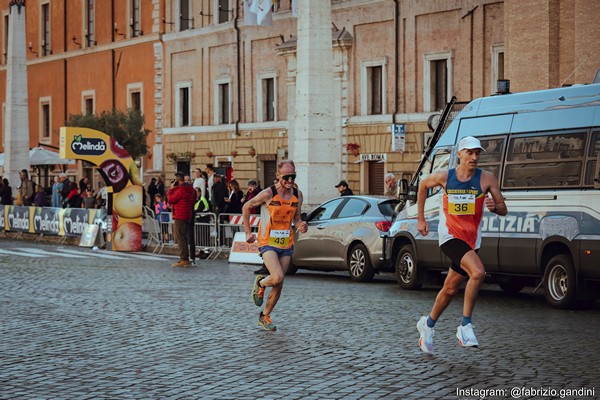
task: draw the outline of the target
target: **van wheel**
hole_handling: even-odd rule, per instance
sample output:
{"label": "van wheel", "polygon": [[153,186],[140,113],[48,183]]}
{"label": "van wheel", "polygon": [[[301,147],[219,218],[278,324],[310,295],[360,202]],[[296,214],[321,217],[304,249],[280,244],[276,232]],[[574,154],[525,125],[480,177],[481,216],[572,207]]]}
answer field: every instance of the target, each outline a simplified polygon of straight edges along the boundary
{"label": "van wheel", "polygon": [[576,301],[576,285],[575,272],[571,258],[562,254],[552,257],[546,266],[544,276],[544,288],[546,301],[552,306],[558,308],[568,308],[574,305]]}
{"label": "van wheel", "polygon": [[503,291],[510,294],[516,294],[520,292],[525,286],[521,279],[513,277],[508,277],[508,278],[499,282],[498,283],[498,284]]}
{"label": "van wheel", "polygon": [[401,248],[396,260],[396,274],[399,287],[406,290],[413,290],[418,289],[423,285],[418,278],[419,273],[416,258],[414,254],[413,245],[407,244]]}
{"label": "van wheel", "polygon": [[361,244],[357,244],[351,249],[348,259],[348,268],[351,279],[358,282],[364,282],[372,280],[375,273],[374,269],[372,267],[368,253],[365,246]]}

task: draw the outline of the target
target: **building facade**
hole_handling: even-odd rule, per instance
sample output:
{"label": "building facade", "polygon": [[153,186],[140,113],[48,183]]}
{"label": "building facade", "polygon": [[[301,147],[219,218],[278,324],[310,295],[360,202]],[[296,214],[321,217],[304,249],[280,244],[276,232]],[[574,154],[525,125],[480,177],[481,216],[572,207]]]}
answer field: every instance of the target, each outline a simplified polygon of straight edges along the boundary
{"label": "building facade", "polygon": [[[58,146],[58,129],[71,114],[115,108],[140,107],[151,132],[148,143],[150,154],[142,160],[146,179],[155,174],[170,176],[177,170],[190,171],[210,163],[244,183],[246,179],[258,178],[264,187],[273,181],[277,161],[287,157],[293,125],[298,53],[297,17],[292,14],[292,0],[279,0],[273,5],[272,26],[247,25],[242,0],[79,0],[75,1],[27,0],[27,23],[30,143]],[[315,7],[331,7],[334,84],[334,119],[341,146],[339,178],[347,180],[355,193],[382,194],[384,173],[393,172],[398,178],[407,177],[414,171],[431,131],[426,122],[454,95],[460,102],[494,94],[497,79],[509,79],[512,92],[544,89],[564,85],[590,82],[600,65],[599,30],[595,27],[600,14],[600,2],[581,0],[321,0]],[[405,132],[405,144],[392,150],[392,124],[398,124]],[[3,48],[6,52],[8,0],[0,0],[3,16]],[[0,100],[5,98],[4,67],[0,66]],[[314,60],[326,67],[328,60]],[[336,193],[331,181],[331,197]]]}
{"label": "building facade", "polygon": [[[145,116],[146,125],[152,130],[154,124],[155,90],[154,43],[160,43],[162,26],[160,16],[164,10],[164,2],[157,0],[134,0],[114,1],[92,0],[62,1],[50,0],[27,0],[23,8],[26,15],[27,72],[29,115],[29,147],[43,146],[56,149],[59,145],[59,129],[72,114],[99,113],[115,109],[124,110],[131,108],[141,110]],[[2,14],[2,64],[0,68],[0,101],[4,106],[6,97],[6,56],[8,47],[9,17],[9,6],[14,1],[0,0]],[[70,166],[69,175],[99,179],[93,166],[79,162]],[[5,147],[5,114],[3,110],[1,117],[2,152]],[[150,153],[144,161],[146,169],[151,169],[152,161]],[[157,137],[152,131],[148,140],[151,147]]]}

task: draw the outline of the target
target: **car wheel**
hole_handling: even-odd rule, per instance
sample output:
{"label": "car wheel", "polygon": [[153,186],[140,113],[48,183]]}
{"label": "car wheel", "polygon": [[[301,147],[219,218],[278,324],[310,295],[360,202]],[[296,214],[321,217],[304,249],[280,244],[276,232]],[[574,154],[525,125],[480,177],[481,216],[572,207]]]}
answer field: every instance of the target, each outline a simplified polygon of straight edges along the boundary
{"label": "car wheel", "polygon": [[414,254],[413,245],[407,244],[401,248],[396,260],[396,274],[399,287],[406,290],[412,290],[419,289],[422,285],[418,277],[419,273],[416,258]]}
{"label": "car wheel", "polygon": [[365,246],[361,244],[356,244],[351,250],[347,261],[348,265],[349,274],[352,280],[359,282],[371,281],[375,273],[372,267],[368,253]]}
{"label": "car wheel", "polygon": [[498,283],[498,284],[503,291],[510,294],[516,294],[520,292],[525,286],[521,279],[514,277],[509,277],[499,282]]}
{"label": "car wheel", "polygon": [[544,276],[544,288],[546,301],[552,306],[558,308],[568,308],[574,305],[576,300],[576,290],[575,273],[572,261],[569,256],[560,254],[552,257],[546,266]]}

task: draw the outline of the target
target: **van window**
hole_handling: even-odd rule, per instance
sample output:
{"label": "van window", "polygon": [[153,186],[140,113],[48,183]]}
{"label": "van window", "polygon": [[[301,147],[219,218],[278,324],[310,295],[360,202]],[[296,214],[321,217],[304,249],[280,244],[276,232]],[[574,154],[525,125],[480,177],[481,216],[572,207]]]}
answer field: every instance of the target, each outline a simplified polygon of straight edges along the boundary
{"label": "van window", "polygon": [[520,136],[514,137],[509,141],[506,166],[503,181],[503,188],[543,188],[566,187],[580,187],[584,163],[585,148],[587,141],[587,132],[578,132],[547,133],[542,135]]}
{"label": "van window", "polygon": [[592,131],[592,136],[587,156],[585,177],[584,180],[584,186],[594,186],[594,181],[595,175],[598,168],[598,160],[600,152],[600,130]]}
{"label": "van window", "polygon": [[[422,169],[420,175],[419,180],[421,180],[433,173],[440,171],[444,171],[448,170],[450,162],[451,152],[449,149],[438,149],[433,155],[430,159],[425,165]],[[440,186],[429,189],[428,197],[435,194],[440,191],[443,187]]]}
{"label": "van window", "polygon": [[500,138],[481,138],[481,144],[485,151],[481,152],[478,165],[482,169],[494,174],[494,176],[501,182],[500,169],[501,163],[504,152],[504,148],[506,140],[505,136]]}

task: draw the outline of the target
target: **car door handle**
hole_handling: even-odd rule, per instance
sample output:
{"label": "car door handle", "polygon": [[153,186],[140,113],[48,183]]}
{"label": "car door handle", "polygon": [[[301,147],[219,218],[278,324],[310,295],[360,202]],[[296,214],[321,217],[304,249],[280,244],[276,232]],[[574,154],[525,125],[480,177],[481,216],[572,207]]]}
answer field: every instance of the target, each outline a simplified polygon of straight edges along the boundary
{"label": "car door handle", "polygon": [[317,228],[318,229],[320,230],[325,229],[325,225],[318,225]]}

